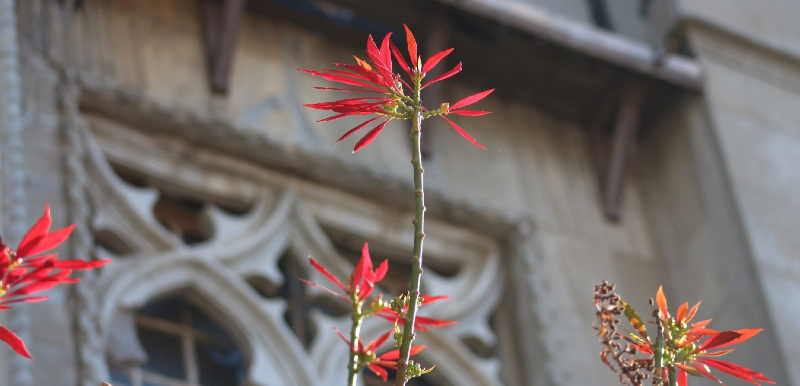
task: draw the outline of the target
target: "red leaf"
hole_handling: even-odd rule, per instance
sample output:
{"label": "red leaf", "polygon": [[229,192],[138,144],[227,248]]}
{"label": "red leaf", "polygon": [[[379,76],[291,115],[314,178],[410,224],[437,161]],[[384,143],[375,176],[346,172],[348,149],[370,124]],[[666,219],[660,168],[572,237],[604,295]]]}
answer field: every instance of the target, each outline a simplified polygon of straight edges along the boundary
{"label": "red leaf", "polygon": [[352,129],[347,132],[339,139],[335,142],[337,144],[343,140],[347,138],[367,125],[374,121],[383,117],[384,116],[378,116],[374,118],[367,121]]}
{"label": "red leaf", "polygon": [[385,82],[383,78],[378,75],[367,63],[363,61],[358,57],[354,56],[358,64],[359,65],[353,65],[341,63],[337,63],[336,66],[344,67],[362,76],[366,80],[372,83],[385,86]]}
{"label": "red leaf", "polygon": [[321,77],[327,80],[351,85],[365,87],[382,93],[386,91],[379,88],[375,86],[361,81],[338,75],[332,74],[323,73],[318,71],[306,70],[299,70],[307,73],[312,75]]}
{"label": "red leaf", "polygon": [[375,43],[371,35],[368,36],[367,47],[367,51],[368,55],[372,56],[376,58],[377,58],[376,64],[382,62],[382,60],[380,52]]}
{"label": "red leaf", "polygon": [[346,113],[343,113],[339,114],[326,118],[316,121],[317,123],[321,122],[325,122],[333,120],[342,118],[353,115],[365,115],[372,114],[372,112],[350,112]]}
{"label": "red leaf", "polygon": [[394,332],[394,330],[389,330],[389,331],[383,334],[376,339],[368,343],[365,349],[367,351],[371,351],[373,352],[382,345],[384,344],[391,334],[392,335]]}
{"label": "red leaf", "polygon": [[657,293],[656,300],[660,311],[664,320],[668,319],[670,316],[668,312],[667,303],[666,299],[663,292],[662,286],[660,286],[658,291]]}
{"label": "red leaf", "polygon": [[435,54],[428,59],[425,63],[422,70],[423,74],[426,73],[435,67],[441,60],[452,52],[454,48],[451,48],[444,51]]}
{"label": "red leaf", "polygon": [[32,239],[18,249],[17,253],[19,257],[33,256],[54,248],[56,247],[68,238],[75,225],[74,224],[67,227],[51,232],[39,237]]}
{"label": "red leaf", "polygon": [[748,340],[763,329],[743,329],[741,330],[721,332],[708,340],[700,347],[700,351],[704,351],[708,349],[724,347],[742,342]]}
{"label": "red leaf", "polygon": [[366,242],[362,248],[362,254],[360,259],[356,266],[352,272],[350,278],[350,285],[353,289],[361,283],[372,271],[372,265],[368,249],[368,245]]}
{"label": "red leaf", "polygon": [[676,320],[680,322],[684,322],[684,317],[685,319],[688,309],[688,302],[684,302],[679,308],[676,315]]}
{"label": "red leaf", "polygon": [[356,105],[359,103],[375,103],[373,102],[365,102],[369,100],[373,100],[388,101],[392,99],[388,97],[360,97],[356,98],[351,98],[330,102],[323,102],[312,104],[304,104],[303,106],[315,109],[322,110],[330,110],[336,107],[352,105]]}
{"label": "red leaf", "polygon": [[461,100],[450,106],[449,110],[453,110],[470,105],[477,102],[484,98],[496,89],[490,89],[485,91],[469,96]]}
{"label": "red leaf", "polygon": [[49,296],[35,296],[37,297],[19,298],[15,299],[6,301],[7,300],[3,300],[2,303],[5,304],[18,303],[22,302],[29,303],[34,303],[43,301],[49,298]]}
{"label": "red leaf", "polygon": [[728,350],[724,350],[716,352],[706,352],[702,353],[702,356],[707,357],[719,357],[727,354],[734,351],[734,349],[726,349]]}
{"label": "red leaf", "polygon": [[689,310],[686,316],[686,318],[685,322],[688,323],[694,316],[701,302],[699,302]]}
{"label": "red leaf", "polygon": [[21,241],[17,252],[19,256],[24,256],[20,251],[28,247],[27,244],[33,240],[41,237],[48,233],[51,223],[50,209],[49,204],[45,204],[45,210],[43,215],[26,234]]}
{"label": "red leaf", "polygon": [[413,35],[409,28],[404,24],[404,27],[406,31],[407,43],[408,47],[408,51],[411,61],[411,67],[417,71],[418,55],[417,48],[417,44]]}
{"label": "red leaf", "polygon": [[33,258],[28,258],[24,259],[22,263],[18,267],[22,268],[26,268],[39,267],[53,261],[57,258],[57,254],[48,254]]}
{"label": "red leaf", "polygon": [[39,292],[49,290],[57,285],[62,281],[56,280],[41,279],[41,280],[32,283],[24,286],[4,296],[10,298],[16,296],[27,295]]}
{"label": "red leaf", "polygon": [[352,304],[351,300],[334,291],[330,289],[313,282],[300,278],[297,279],[304,283],[321,289],[341,299],[347,303]]}
{"label": "red leaf", "polygon": [[424,325],[437,326],[435,327],[453,325],[458,323],[455,321],[449,321],[421,316],[415,316],[415,324],[418,323]]}
{"label": "red leaf", "polygon": [[383,129],[386,125],[391,119],[391,118],[383,122],[378,125],[369,132],[357,142],[353,150],[353,153],[361,149],[371,143]]}
{"label": "red leaf", "polygon": [[707,359],[703,358],[697,360],[728,374],[744,379],[753,384],[760,385],[755,381],[760,381],[774,384],[775,382],[766,378],[763,374],[754,371],[741,366],[736,365],[732,363],[715,359]]}
{"label": "red leaf", "polygon": [[53,268],[64,269],[78,270],[93,269],[107,264],[111,262],[110,259],[87,261],[77,259],[73,260],[58,260],[53,262],[52,265]]}
{"label": "red leaf", "polygon": [[435,82],[437,82],[448,78],[458,73],[462,70],[462,64],[460,61],[457,66],[456,66],[452,69],[440,75],[428,82],[420,88],[422,88],[423,89],[429,85]]}
{"label": "red leaf", "polygon": [[369,79],[372,77],[367,76],[363,73],[340,70],[332,69],[324,69],[322,70],[334,74],[336,74],[362,80],[369,82],[374,83],[373,79]]}
{"label": "red leaf", "polygon": [[388,260],[384,260],[375,271],[373,274],[373,278],[372,279],[373,283],[376,283],[382,280],[385,276],[388,270]]}
{"label": "red leaf", "polygon": [[351,350],[352,351],[356,351],[355,349],[349,341],[338,329],[339,328],[334,327],[335,332],[347,343]]}
{"label": "red leaf", "polygon": [[443,115],[440,116],[447,121],[458,133],[471,142],[477,146],[485,150],[486,148],[478,142],[456,124]]}
{"label": "red leaf", "polygon": [[415,346],[410,348],[409,357],[412,356],[413,356],[420,352],[427,347],[425,346],[427,345],[423,345],[419,346]]}
{"label": "red leaf", "polygon": [[367,364],[367,368],[380,377],[384,381],[382,382],[387,382],[388,375],[387,371],[383,368],[379,366],[371,364]]}
{"label": "red leaf", "polygon": [[[399,360],[399,354],[400,354],[399,350],[392,350],[378,357],[381,360]],[[409,357],[414,355],[418,353],[423,350],[427,346],[424,345],[420,346],[411,346],[409,353]]]}
{"label": "red leaf", "polygon": [[714,376],[710,374],[704,364],[700,363],[691,363],[692,366],[696,369],[702,374],[710,379],[711,379],[724,386],[724,383]]}
{"label": "red leaf", "polygon": [[395,57],[401,67],[409,76],[409,77],[413,79],[413,76],[411,70],[403,57],[401,52],[399,50],[394,44],[390,42],[390,48],[394,57]]}
{"label": "red leaf", "polygon": [[11,331],[3,326],[0,326],[0,339],[8,344],[14,351],[23,356],[31,359],[35,358],[27,351],[24,341]]}
{"label": "red leaf", "polygon": [[692,323],[691,330],[701,330],[705,328],[712,320],[713,319],[709,319],[701,321],[700,321],[693,324]]}
{"label": "red leaf", "polygon": [[445,295],[432,296],[426,295],[422,295],[419,297],[423,299],[423,305],[427,305],[432,304],[440,300],[446,300],[450,298],[449,296]]}
{"label": "red leaf", "polygon": [[458,110],[454,111],[449,111],[448,114],[460,115],[465,116],[480,116],[492,113],[491,111],[487,111],[467,110]]}
{"label": "red leaf", "polygon": [[682,369],[680,369],[678,374],[678,378],[677,380],[678,386],[688,386],[687,372]]}
{"label": "red leaf", "polygon": [[384,87],[390,90],[395,90],[394,78],[393,74],[386,66],[382,64],[380,57],[375,55],[371,53],[368,53],[369,57],[373,62],[376,70],[380,75],[381,79],[379,83]]}
{"label": "red leaf", "polygon": [[390,47],[390,37],[392,33],[390,31],[384,38],[381,45],[380,53],[382,61],[386,68],[391,72],[392,70],[392,65]]}
{"label": "red leaf", "polygon": [[354,92],[375,93],[384,93],[384,91],[380,90],[379,91],[371,90],[348,89],[341,88],[327,87],[326,87],[314,87],[315,89],[324,90],[340,91],[345,92]]}
{"label": "red leaf", "polygon": [[317,271],[321,273],[334,283],[346,292],[348,291],[345,286],[335,277],[323,266],[317,262],[311,257],[309,255],[309,260],[312,265]]}

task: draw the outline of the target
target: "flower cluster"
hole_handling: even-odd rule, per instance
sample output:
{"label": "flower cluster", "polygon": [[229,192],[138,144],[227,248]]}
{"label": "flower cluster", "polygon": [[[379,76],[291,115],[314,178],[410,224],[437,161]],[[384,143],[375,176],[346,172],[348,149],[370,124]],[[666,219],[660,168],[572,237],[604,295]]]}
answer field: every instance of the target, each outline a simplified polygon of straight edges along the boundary
{"label": "flower cluster", "polygon": [[[307,73],[327,80],[344,84],[350,88],[314,87],[318,89],[364,93],[372,95],[305,105],[315,109],[331,111],[336,114],[317,122],[323,122],[356,115],[377,115],[345,133],[337,142],[342,141],[375,121],[383,119],[356,143],[353,152],[358,151],[373,141],[391,119],[412,119],[417,111],[425,118],[440,116],[446,121],[462,136],[479,147],[486,149],[455,123],[445,116],[449,114],[468,116],[478,116],[490,113],[489,111],[468,110],[462,109],[479,101],[491,93],[494,89],[487,90],[467,97],[453,104],[443,103],[438,109],[428,110],[420,104],[420,91],[433,83],[449,78],[461,71],[462,67],[460,62],[452,69],[422,84],[422,79],[453,50],[452,48],[435,54],[423,63],[422,58],[418,55],[416,41],[411,31],[405,26],[409,63],[391,40],[391,32],[385,36],[379,49],[371,35],[367,42],[367,61],[355,56],[356,64],[334,63],[340,69],[323,69],[322,71],[300,70]],[[400,68],[408,75],[408,81],[398,73],[394,73],[392,57],[396,59]],[[406,89],[410,90],[410,95],[406,95]]]}
{"label": "flower cluster", "polygon": [[[16,250],[11,249],[0,240],[0,310],[7,310],[12,308],[10,304],[22,302],[37,302],[45,300],[48,296],[32,296],[38,293],[52,288],[60,283],[75,283],[80,280],[68,277],[73,270],[80,270],[91,269],[107,264],[110,260],[85,261],[81,260],[56,260],[57,254],[53,253],[41,255],[53,249],[66,240],[73,229],[74,225],[50,232],[51,220],[49,206],[46,206],[44,214],[23,238]],[[10,345],[17,353],[26,357],[32,358],[23,341],[15,334],[7,328],[0,326],[0,339]]]}
{"label": "flower cluster", "polygon": [[717,358],[733,351],[733,349],[716,350],[746,341],[758,333],[762,329],[746,329],[720,332],[706,327],[712,319],[700,321],[690,324],[696,313],[700,303],[698,303],[690,309],[687,302],[681,305],[675,316],[670,315],[662,288],[660,287],[656,295],[657,313],[657,322],[660,326],[659,336],[654,340],[648,336],[641,318],[631,306],[623,301],[624,313],[636,332],[623,337],[641,352],[650,356],[646,361],[653,361],[656,375],[664,379],[676,377],[678,386],[688,386],[688,375],[709,378],[723,385],[719,379],[710,373],[710,367],[757,385],[761,382],[774,383],[762,374]]}
{"label": "flower cluster", "polygon": [[[315,283],[300,279],[307,284],[320,288],[345,302],[352,307],[353,327],[350,340],[337,329],[337,333],[350,346],[351,356],[350,368],[353,375],[365,367],[386,381],[388,374],[386,369],[397,369],[397,361],[399,357],[399,350],[395,349],[378,356],[376,352],[393,334],[398,347],[401,343],[402,334],[398,333],[397,326],[405,323],[406,319],[405,311],[408,307],[408,296],[402,295],[387,304],[381,294],[371,301],[367,309],[362,308],[373,292],[375,285],[387,275],[389,261],[385,260],[374,270],[366,242],[362,249],[361,258],[351,273],[348,285],[344,284],[310,256],[309,261],[313,267],[342,290],[343,294]],[[359,336],[360,326],[364,318],[373,315],[378,316],[394,323],[394,327],[365,346]],[[427,331],[429,327],[450,325],[456,322],[426,317],[416,316],[416,324],[421,331]],[[420,296],[421,302],[427,304],[449,298],[445,296]],[[411,367],[409,376],[418,376],[431,370],[417,366]],[[427,346],[416,346],[411,348],[410,355],[415,355]]]}

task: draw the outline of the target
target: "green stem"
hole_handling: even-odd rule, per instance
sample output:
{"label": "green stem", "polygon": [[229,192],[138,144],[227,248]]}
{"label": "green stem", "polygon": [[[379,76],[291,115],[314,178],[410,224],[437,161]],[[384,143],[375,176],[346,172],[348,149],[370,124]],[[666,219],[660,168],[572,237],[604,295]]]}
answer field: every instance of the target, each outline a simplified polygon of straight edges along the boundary
{"label": "green stem", "polygon": [[671,368],[670,366],[668,373],[669,381],[669,385],[672,386],[676,386],[678,385],[677,378],[677,374],[673,365]]}
{"label": "green stem", "polygon": [[395,386],[402,386],[406,384],[406,370],[408,366],[409,354],[414,335],[415,319],[418,307],[423,258],[422,254],[424,234],[424,217],[425,207],[424,202],[423,173],[421,151],[421,124],[423,117],[422,106],[420,102],[420,79],[418,78],[415,83],[414,114],[411,133],[413,154],[412,163],[414,172],[415,194],[414,243],[412,261],[412,269],[409,281],[409,297],[402,342],[398,364],[398,369],[395,381]]}
{"label": "green stem", "polygon": [[[350,341],[353,348],[358,348],[361,327],[363,316],[361,313],[361,302],[354,301],[353,307],[354,307],[352,319],[352,323],[350,335]],[[355,350],[351,350],[350,362],[348,366],[349,373],[348,380],[348,386],[355,386],[360,368],[359,365],[358,354]]]}

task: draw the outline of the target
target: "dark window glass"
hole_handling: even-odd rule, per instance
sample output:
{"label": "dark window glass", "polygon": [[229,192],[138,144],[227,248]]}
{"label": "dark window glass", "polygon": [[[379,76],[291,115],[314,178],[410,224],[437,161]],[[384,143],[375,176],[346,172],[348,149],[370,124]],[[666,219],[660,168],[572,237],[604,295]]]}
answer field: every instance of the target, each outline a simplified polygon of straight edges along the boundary
{"label": "dark window glass", "polygon": [[148,360],[142,367],[143,370],[159,374],[178,379],[185,379],[186,375],[185,368],[183,361],[183,352],[180,337],[173,335],[144,328],[139,328],[138,332],[141,344],[148,356]]}

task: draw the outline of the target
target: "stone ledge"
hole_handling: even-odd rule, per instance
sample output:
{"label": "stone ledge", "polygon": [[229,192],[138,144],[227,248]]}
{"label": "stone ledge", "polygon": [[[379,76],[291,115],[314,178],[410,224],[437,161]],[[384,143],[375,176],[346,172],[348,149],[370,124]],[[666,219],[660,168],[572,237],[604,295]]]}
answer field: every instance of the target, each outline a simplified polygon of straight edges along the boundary
{"label": "stone ledge", "polygon": [[[79,76],[78,82],[81,92],[77,102],[82,110],[95,113],[136,127],[144,132],[179,137],[188,143],[222,152],[267,168],[340,189],[347,192],[407,210],[413,210],[413,185],[410,177],[405,180],[384,169],[376,168],[357,159],[297,143],[286,143],[263,133],[256,133],[236,124],[230,119],[182,107],[170,106],[157,102],[145,93],[124,88],[110,81]],[[426,191],[428,214],[441,220],[458,224],[502,240],[517,232],[521,222],[531,221],[523,216],[489,210],[485,205],[456,199],[446,192],[428,187]]]}

